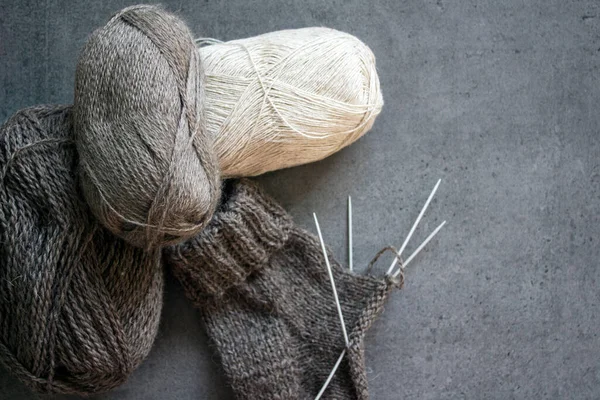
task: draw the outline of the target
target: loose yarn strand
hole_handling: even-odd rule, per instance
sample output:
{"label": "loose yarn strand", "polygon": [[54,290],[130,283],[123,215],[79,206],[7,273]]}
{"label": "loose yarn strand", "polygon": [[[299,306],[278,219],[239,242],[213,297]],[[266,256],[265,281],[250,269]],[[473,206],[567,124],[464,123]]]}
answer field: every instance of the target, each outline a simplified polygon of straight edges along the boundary
{"label": "loose yarn strand", "polygon": [[[165,233],[164,228],[165,221],[170,210],[172,204],[162,202],[163,198],[168,198],[167,194],[171,187],[171,182],[174,177],[175,169],[179,166],[179,162],[182,154],[192,148],[194,140],[198,132],[198,115],[193,121],[193,125],[189,127],[190,135],[188,141],[180,151],[177,145],[179,135],[175,135],[168,169],[151,205],[147,215],[146,234],[147,235],[146,246],[147,250],[153,247],[158,243],[161,234]],[[190,92],[191,86],[198,77],[193,76],[195,58],[191,54],[187,70],[186,93]],[[188,111],[190,104],[186,104],[181,108],[178,131],[182,131],[182,124],[188,122],[185,115]],[[148,227],[154,213],[160,213],[157,226],[152,228]],[[196,226],[192,226],[189,231],[194,231],[199,228]],[[179,230],[178,232],[185,234],[186,231]]]}
{"label": "loose yarn strand", "polygon": [[195,38],[194,43],[199,47],[207,45],[219,44],[224,43],[224,42],[218,39],[206,37],[201,37],[203,38]]}
{"label": "loose yarn strand", "polygon": [[447,221],[444,220],[422,243],[407,259],[396,272],[391,276],[395,279],[406,267],[419,253],[433,238],[446,223]]}
{"label": "loose yarn strand", "polygon": [[22,153],[32,149],[39,146],[43,146],[55,144],[55,145],[68,144],[73,144],[73,141],[68,139],[43,139],[23,146],[18,148],[10,154],[2,170],[0,177],[0,182],[3,182],[11,166],[20,155]]}
{"label": "loose yarn strand", "polygon": [[92,183],[96,184],[96,188],[104,206],[105,206],[118,218],[123,222],[138,227],[146,229],[147,228],[155,229],[167,234],[184,234],[188,232],[187,230],[166,228],[163,226],[137,221],[129,218],[122,214],[112,205],[110,199],[105,195],[97,178],[91,169],[87,167],[85,161],[81,161],[81,164]]}

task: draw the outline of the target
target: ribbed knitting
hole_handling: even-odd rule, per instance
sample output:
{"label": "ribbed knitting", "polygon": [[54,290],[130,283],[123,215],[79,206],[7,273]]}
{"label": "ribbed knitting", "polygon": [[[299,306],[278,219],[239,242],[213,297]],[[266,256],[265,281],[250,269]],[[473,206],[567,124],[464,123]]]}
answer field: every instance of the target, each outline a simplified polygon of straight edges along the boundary
{"label": "ribbed knitting", "polygon": [[[225,371],[238,399],[314,399],[345,346],[333,295],[321,249],[315,236],[295,226],[287,213],[253,184],[246,180],[228,182],[221,205],[204,231],[184,244],[166,250],[167,260],[184,286],[187,294],[202,311],[209,335],[216,345]],[[364,359],[363,339],[365,333],[382,310],[384,302],[395,283],[391,281],[352,274],[343,268],[330,256],[335,280],[350,340],[347,356],[332,380],[323,398],[334,399],[368,399],[368,390]]]}

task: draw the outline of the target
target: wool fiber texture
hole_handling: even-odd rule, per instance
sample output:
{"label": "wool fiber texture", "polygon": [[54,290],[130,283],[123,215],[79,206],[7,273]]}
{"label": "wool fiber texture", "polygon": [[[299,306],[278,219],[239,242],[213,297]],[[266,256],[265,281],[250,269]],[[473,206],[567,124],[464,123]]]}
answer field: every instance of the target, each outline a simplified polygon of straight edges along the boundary
{"label": "wool fiber texture", "polygon": [[[235,135],[207,129],[205,113],[206,88],[202,57],[187,27],[180,19],[156,6],[132,6],[121,11],[87,40],[77,65],[74,106],[38,106],[19,111],[0,128],[0,362],[36,392],[88,395],[109,390],[123,383],[148,354],[157,334],[163,299],[163,267],[172,266],[188,296],[201,311],[230,382],[239,399],[314,399],[344,348],[348,353],[323,398],[368,399],[364,359],[364,337],[396,282],[351,274],[332,259],[333,270],[351,343],[346,349],[320,245],[314,236],[294,225],[290,215],[248,180],[230,180],[222,187],[219,158],[225,154],[215,147],[215,136],[242,145],[227,162],[246,170],[231,175],[252,175],[319,159],[359,138],[371,125],[381,106],[378,80],[365,82],[363,69],[351,73],[359,93],[342,85],[344,78],[312,83],[344,96],[333,113],[348,123],[333,136],[316,128],[334,128],[336,121],[322,122],[329,114],[318,107],[332,105],[308,95],[302,120],[315,119],[314,130],[299,135],[312,143],[307,147],[271,137],[251,143],[240,141],[239,133],[256,133],[247,126],[262,126],[274,133],[293,120],[285,113],[279,123],[265,123],[261,113],[284,99],[296,73],[265,71],[243,78],[261,82],[264,73],[270,78],[268,93],[251,104],[260,115]],[[316,30],[314,39],[302,44],[294,54],[316,54],[318,41],[342,37],[362,52],[360,42],[333,30]],[[345,63],[347,51],[327,51],[337,66]],[[305,80],[326,78],[310,63]],[[244,41],[250,52],[263,48],[260,42]],[[280,39],[294,33],[289,31],[271,39],[281,48]],[[224,67],[214,53],[210,65]],[[307,153],[321,142],[323,152]],[[236,119],[248,114],[232,112]],[[343,118],[344,111],[357,118]]]}
{"label": "wool fiber texture", "polygon": [[225,42],[198,39],[199,52],[206,75],[206,127],[215,136],[215,146],[223,175],[229,177],[254,176],[267,172],[320,160],[353,143],[369,131],[384,106],[374,54],[367,45],[351,34],[323,27],[309,27],[265,33],[258,36]]}
{"label": "wool fiber texture", "polygon": [[121,384],[149,353],[157,332],[162,304],[163,276],[159,254],[135,248],[113,235],[99,224],[90,211],[79,188],[77,173],[78,158],[72,138],[72,108],[60,106],[39,106],[19,111],[0,128],[0,270],[0,362],[36,392],[86,394],[106,391]]}
{"label": "wool fiber texture", "polygon": [[155,6],[134,6],[120,11],[103,27],[93,33],[83,48],[76,70],[74,112],[75,137],[80,159],[82,189],[89,206],[100,222],[110,230],[136,246],[150,248],[178,242],[197,233],[209,220],[219,199],[220,177],[217,158],[213,148],[213,136],[206,131],[204,119],[204,73],[189,29],[179,18]]}

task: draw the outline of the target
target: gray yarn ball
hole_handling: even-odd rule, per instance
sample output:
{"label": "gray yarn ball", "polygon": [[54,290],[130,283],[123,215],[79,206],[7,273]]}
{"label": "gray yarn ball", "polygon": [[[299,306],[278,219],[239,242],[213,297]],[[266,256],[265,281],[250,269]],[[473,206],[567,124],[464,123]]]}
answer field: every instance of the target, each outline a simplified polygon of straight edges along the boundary
{"label": "gray yarn ball", "polygon": [[200,231],[210,219],[220,195],[220,176],[212,138],[206,131],[203,115],[203,71],[190,31],[182,21],[175,16],[155,6],[135,6],[121,10],[105,26],[94,32],[84,47],[77,66],[75,91],[74,122],[77,149],[80,156],[82,189],[87,202],[99,221],[111,231],[135,246],[149,248],[180,242]]}
{"label": "gray yarn ball", "polygon": [[62,106],[38,106],[19,111],[0,127],[0,363],[22,381],[36,391],[47,393],[69,393],[85,395],[109,390],[123,383],[148,354],[157,334],[162,306],[163,276],[161,261],[156,252],[145,252],[112,235],[97,222],[82,198],[77,178],[78,157],[72,138],[72,108]]}

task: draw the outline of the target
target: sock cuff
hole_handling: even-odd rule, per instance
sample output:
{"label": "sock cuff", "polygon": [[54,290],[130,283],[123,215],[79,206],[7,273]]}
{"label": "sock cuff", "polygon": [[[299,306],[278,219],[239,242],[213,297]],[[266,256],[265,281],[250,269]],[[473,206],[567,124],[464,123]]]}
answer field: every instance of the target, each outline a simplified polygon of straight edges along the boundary
{"label": "sock cuff", "polygon": [[269,258],[287,242],[292,225],[292,220],[288,213],[248,179],[226,181],[221,203],[207,227],[196,236],[182,244],[167,249],[167,258],[193,301],[201,302],[204,295],[221,296],[229,289],[244,282],[249,275],[265,266]]}

